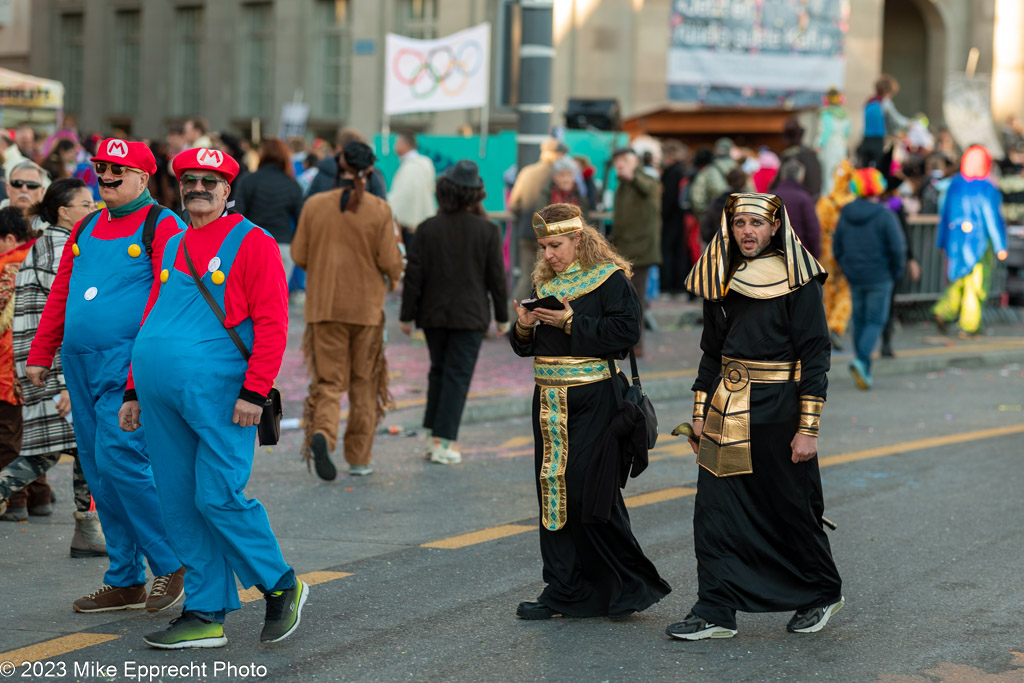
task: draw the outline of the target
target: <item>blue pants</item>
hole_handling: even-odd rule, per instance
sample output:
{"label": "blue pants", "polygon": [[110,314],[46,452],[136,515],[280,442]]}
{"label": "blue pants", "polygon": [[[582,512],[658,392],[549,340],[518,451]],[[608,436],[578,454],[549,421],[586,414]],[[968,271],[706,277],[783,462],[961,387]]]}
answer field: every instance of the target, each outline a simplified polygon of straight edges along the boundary
{"label": "blue pants", "polygon": [[103,582],[118,587],[146,584],[144,555],[154,575],[161,576],[177,571],[182,565],[168,541],[143,432],[127,433],[121,430],[118,421],[132,343],[111,350],[76,354],[65,351],[62,355],[64,373],[74,411],[74,430],[82,469],[89,484],[105,534],[110,565]]}
{"label": "blue pants", "polygon": [[852,304],[852,316],[855,357],[863,363],[869,373],[871,368],[871,355],[878,342],[889,315],[891,296],[894,285],[892,281],[867,285],[850,285]]}
{"label": "blue pants", "polygon": [[207,618],[215,618],[240,607],[235,576],[247,587],[256,586],[263,592],[287,589],[295,585],[294,571],[285,563],[262,503],[244,496],[253,461],[256,427],[241,428],[231,422],[234,398],[221,395],[215,403],[191,391],[167,391],[158,384],[138,385],[143,420],[153,455],[153,464],[164,518],[173,524],[172,544],[187,568],[185,578],[186,610],[198,612]]}

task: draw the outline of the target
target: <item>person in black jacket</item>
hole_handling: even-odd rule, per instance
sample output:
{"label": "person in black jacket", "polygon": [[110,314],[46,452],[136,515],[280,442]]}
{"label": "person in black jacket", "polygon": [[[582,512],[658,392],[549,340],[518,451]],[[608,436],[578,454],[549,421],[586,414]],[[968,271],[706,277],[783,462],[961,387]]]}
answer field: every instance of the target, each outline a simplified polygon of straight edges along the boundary
{"label": "person in black jacket", "polygon": [[461,462],[461,454],[453,448],[483,336],[490,323],[489,293],[499,333],[508,333],[507,287],[498,229],[494,224],[473,213],[486,194],[475,162],[461,160],[442,174],[437,183],[438,214],[419,225],[409,253],[400,314],[401,330],[411,335],[413,322],[425,332],[431,361],[424,424],[430,438],[429,459],[435,463],[453,465]]}
{"label": "person in black jacket", "polygon": [[298,221],[302,198],[301,188],[295,180],[288,148],[280,138],[268,137],[263,140],[260,146],[260,158],[258,170],[244,177],[235,191],[235,211],[244,215],[250,220],[270,233],[279,245],[285,270],[286,277],[290,277],[294,264],[290,255],[290,245],[293,233]]}

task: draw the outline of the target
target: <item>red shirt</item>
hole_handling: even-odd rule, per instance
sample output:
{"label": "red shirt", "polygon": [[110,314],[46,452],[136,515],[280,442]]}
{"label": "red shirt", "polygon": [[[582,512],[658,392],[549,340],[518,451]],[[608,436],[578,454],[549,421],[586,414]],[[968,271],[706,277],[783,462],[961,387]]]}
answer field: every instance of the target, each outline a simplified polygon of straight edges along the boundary
{"label": "red shirt", "polygon": [[[77,241],[81,227],[81,221],[75,227],[64,249],[55,279],[43,311],[37,331],[33,340],[26,365],[50,368],[55,354],[63,340],[66,308],[70,279],[74,263],[73,246]],[[91,232],[91,238],[103,240],[121,239],[135,234],[145,220],[149,209],[148,205],[122,218],[112,218],[105,208],[97,218]],[[154,236],[152,261],[154,286],[150,294],[147,310],[152,304],[158,291],[160,266],[164,249],[169,238],[181,231],[181,223],[174,215],[167,215],[158,222]]]}
{"label": "red shirt", "polygon": [[[250,317],[253,323],[254,341],[243,388],[263,396],[268,394],[279,371],[287,343],[288,319],[288,290],[278,243],[262,230],[253,229],[243,239],[225,282],[224,305],[227,326],[234,327]],[[244,218],[239,213],[220,217],[202,228],[188,227],[184,237],[185,244],[199,272],[217,253],[227,235]],[[183,251],[179,248],[174,265],[175,269],[192,278]],[[156,295],[151,295],[142,320],[148,315],[156,300]],[[128,389],[134,388],[133,379],[129,376]],[[159,277],[154,292],[159,291]]]}

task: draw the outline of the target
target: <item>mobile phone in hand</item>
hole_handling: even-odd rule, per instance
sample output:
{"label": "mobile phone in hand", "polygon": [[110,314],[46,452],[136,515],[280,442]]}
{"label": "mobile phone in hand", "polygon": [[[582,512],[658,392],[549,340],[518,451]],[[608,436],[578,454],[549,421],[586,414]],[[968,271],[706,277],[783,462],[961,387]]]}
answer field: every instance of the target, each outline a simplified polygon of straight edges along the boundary
{"label": "mobile phone in hand", "polygon": [[531,311],[540,308],[551,310],[562,310],[566,307],[560,300],[553,296],[548,296],[540,299],[527,299],[522,301],[521,305]]}

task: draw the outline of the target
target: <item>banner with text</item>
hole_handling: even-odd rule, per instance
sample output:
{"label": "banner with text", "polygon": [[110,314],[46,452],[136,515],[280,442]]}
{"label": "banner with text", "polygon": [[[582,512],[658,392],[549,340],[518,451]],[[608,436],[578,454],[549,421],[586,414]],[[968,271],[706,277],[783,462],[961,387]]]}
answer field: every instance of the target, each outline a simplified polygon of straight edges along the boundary
{"label": "banner with text", "polygon": [[845,72],[844,38],[848,28],[849,2],[845,0],[673,0],[670,19],[671,36],[667,73],[669,99],[712,106],[801,107],[819,106],[823,94],[831,87],[843,88]]}
{"label": "banner with text", "polygon": [[490,46],[490,24],[485,23],[435,40],[417,40],[389,33],[386,37],[386,73],[384,113],[390,115],[483,107],[487,106]]}

